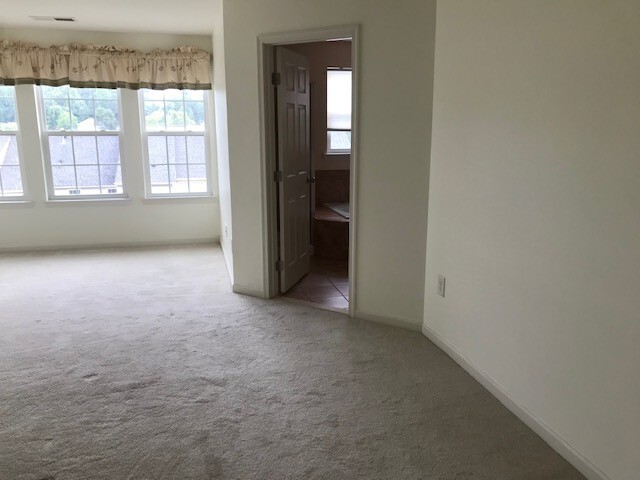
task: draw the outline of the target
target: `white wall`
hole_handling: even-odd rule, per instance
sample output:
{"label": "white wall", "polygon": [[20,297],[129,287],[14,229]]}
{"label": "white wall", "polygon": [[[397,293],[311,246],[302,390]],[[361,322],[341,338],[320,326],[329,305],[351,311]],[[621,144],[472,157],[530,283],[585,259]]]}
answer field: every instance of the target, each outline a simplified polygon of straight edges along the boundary
{"label": "white wall", "polygon": [[[54,248],[58,247],[112,245],[146,244],[216,240],[220,235],[219,211],[217,197],[217,174],[215,166],[215,142],[212,143],[212,170],[214,186],[214,197],[185,199],[145,199],[138,112],[135,106],[136,92],[122,90],[122,119],[134,126],[122,136],[124,155],[122,160],[129,200],[54,202],[47,201],[43,168],[42,152],[35,109],[34,91],[32,86],[19,86],[17,90],[22,149],[21,159],[26,169],[26,186],[29,196],[29,203],[11,204],[0,202],[0,217],[2,225],[0,236],[0,249]],[[44,45],[74,42],[114,44],[145,50],[156,48],[169,48],[181,45],[192,45],[211,51],[211,36],[194,36],[92,32],[45,29],[21,29],[4,27],[1,32],[3,39],[22,40]]]}
{"label": "white wall", "polygon": [[223,10],[223,0],[214,0],[213,7],[214,28],[213,35],[214,62],[213,83],[217,147],[217,159],[220,212],[220,224],[221,228],[220,243],[222,248],[232,284],[234,282],[232,241],[233,233],[229,156],[226,86]]}
{"label": "white wall", "polygon": [[[640,185],[640,3],[634,0],[558,0],[551,2],[500,0],[451,0],[438,2],[424,332],[438,335],[498,384],[509,396],[566,441],[576,452],[613,480],[639,479],[640,461]],[[437,273],[447,275],[446,298],[436,296]]]}
{"label": "white wall", "polygon": [[360,115],[359,206],[357,224],[357,314],[374,313],[417,328],[422,324],[428,165],[430,145],[432,65],[435,12],[435,1],[419,0],[388,1],[378,0],[328,0],[320,2],[301,2],[297,0],[226,0],[224,4],[224,40],[228,115],[231,194],[233,209],[233,257],[235,282],[247,289],[263,292],[262,203],[260,164],[257,39],[259,34],[356,23],[361,24],[360,89]]}

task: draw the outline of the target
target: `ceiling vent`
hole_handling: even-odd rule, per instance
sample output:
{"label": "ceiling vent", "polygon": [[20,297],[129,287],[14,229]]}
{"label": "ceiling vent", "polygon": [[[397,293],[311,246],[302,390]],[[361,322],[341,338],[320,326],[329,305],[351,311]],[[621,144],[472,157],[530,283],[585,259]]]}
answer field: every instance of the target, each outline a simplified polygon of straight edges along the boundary
{"label": "ceiling vent", "polygon": [[41,21],[62,22],[74,22],[77,20],[73,17],[64,17],[44,16],[32,16],[28,17],[36,21]]}

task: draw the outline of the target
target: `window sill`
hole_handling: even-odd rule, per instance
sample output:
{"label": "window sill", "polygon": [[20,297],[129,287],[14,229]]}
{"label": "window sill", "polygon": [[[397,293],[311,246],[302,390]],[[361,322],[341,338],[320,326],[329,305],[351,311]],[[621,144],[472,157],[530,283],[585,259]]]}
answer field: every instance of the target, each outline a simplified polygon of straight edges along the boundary
{"label": "window sill", "polygon": [[132,201],[129,197],[112,197],[110,198],[59,198],[46,200],[45,203],[47,205],[71,205],[71,204],[88,206],[88,204],[93,205],[113,205],[125,203]]}
{"label": "window sill", "polygon": [[148,196],[141,200],[145,203],[153,204],[170,203],[176,203],[174,202],[183,203],[183,202],[190,203],[215,203],[218,201],[218,197],[214,195],[208,195],[203,195],[177,196]]}
{"label": "window sill", "polygon": [[345,157],[349,157],[351,154],[351,152],[325,152],[324,155],[326,157],[341,157],[339,156]]}
{"label": "window sill", "polygon": [[0,207],[4,206],[11,207],[30,207],[34,205],[34,202],[27,200],[21,199],[23,200],[0,200]]}

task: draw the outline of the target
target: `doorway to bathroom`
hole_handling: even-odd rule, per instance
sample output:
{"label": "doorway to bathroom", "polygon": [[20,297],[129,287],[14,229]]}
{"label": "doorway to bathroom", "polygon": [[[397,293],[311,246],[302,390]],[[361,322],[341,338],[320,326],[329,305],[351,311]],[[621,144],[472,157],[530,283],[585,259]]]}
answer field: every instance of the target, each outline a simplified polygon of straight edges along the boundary
{"label": "doorway to bathroom", "polygon": [[265,257],[267,261],[265,272],[270,297],[279,295],[293,301],[306,302],[314,306],[352,314],[354,310],[355,256],[355,203],[357,144],[356,123],[357,84],[356,80],[357,26],[285,34],[266,35],[259,38],[261,53],[260,64],[264,81],[261,103],[263,126],[263,150],[267,221],[265,228]]}

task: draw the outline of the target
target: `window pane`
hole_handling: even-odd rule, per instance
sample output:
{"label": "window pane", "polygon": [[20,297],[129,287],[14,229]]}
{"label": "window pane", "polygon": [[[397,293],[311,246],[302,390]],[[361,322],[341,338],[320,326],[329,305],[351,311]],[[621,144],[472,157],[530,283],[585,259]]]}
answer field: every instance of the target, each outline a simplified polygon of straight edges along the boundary
{"label": "window pane", "polygon": [[187,136],[188,158],[188,163],[199,163],[204,164],[206,163],[205,148],[205,140],[204,136]]}
{"label": "window pane", "polygon": [[182,90],[176,89],[166,89],[168,90],[164,90],[164,99],[167,100],[178,100],[182,101],[183,99],[183,95]]}
{"label": "window pane", "polygon": [[142,93],[145,121],[145,129],[150,132],[166,131],[205,131],[205,95],[203,91],[178,90],[172,89],[161,91],[154,91],[146,89]]}
{"label": "window pane", "polygon": [[187,130],[194,131],[205,131],[205,117],[204,102],[185,102],[185,118]]}
{"label": "window pane", "polygon": [[171,192],[174,193],[189,193],[188,172],[187,165],[171,165],[169,168],[169,176]]}
{"label": "window pane", "polygon": [[118,100],[118,89],[97,88],[93,90],[94,98],[97,100]]}
{"label": "window pane", "polygon": [[16,110],[14,94],[14,87],[8,86],[0,86],[0,131],[16,131],[18,127],[17,126]]}
{"label": "window pane", "polygon": [[201,101],[201,103],[204,99],[204,92],[201,90],[184,90],[184,96],[185,100],[194,100]]}
{"label": "window pane", "polygon": [[119,138],[116,136],[98,136],[97,138],[99,161],[100,164],[120,164],[120,157]]}
{"label": "window pane", "polygon": [[157,100],[163,100],[164,98],[164,91],[160,90],[143,89],[142,91],[143,93],[143,97],[144,101]]}
{"label": "window pane", "polygon": [[190,191],[193,193],[203,193],[207,191],[207,184],[206,165],[189,165],[189,179]]}
{"label": "window pane", "polygon": [[84,88],[70,88],[66,86],[59,87],[41,87],[44,107],[44,118],[47,130],[94,131],[98,130],[117,131],[120,127],[120,119],[118,101],[118,90],[112,89]]}
{"label": "window pane", "polygon": [[0,134],[0,167],[5,166],[18,166],[19,164],[18,149],[17,140],[15,135],[4,135]]}
{"label": "window pane", "polygon": [[340,151],[349,152],[351,149],[351,131],[329,131],[327,137],[327,149],[329,152],[336,151]]}
{"label": "window pane", "polygon": [[[204,193],[208,192],[207,175],[208,162],[206,150],[206,140],[204,134],[199,135],[151,134],[147,136],[150,188],[152,194],[173,194]],[[146,132],[168,131],[173,132],[204,132],[206,128],[206,96],[204,91],[179,90],[174,89],[159,91],[144,89],[141,95],[143,103]]]}
{"label": "window pane", "polygon": [[102,187],[102,194],[119,194],[123,193],[122,185],[121,170],[120,165],[100,165],[100,179]]}
{"label": "window pane", "polygon": [[82,194],[87,194],[91,195],[100,194],[100,181],[99,168],[96,166],[76,166],[76,171],[78,186]]}
{"label": "window pane", "polygon": [[207,184],[206,180],[191,180],[189,184],[190,186],[190,192],[193,193],[206,193],[207,191]]}
{"label": "window pane", "polygon": [[166,130],[164,107],[164,102],[160,101],[152,101],[150,102],[144,101],[145,127],[147,131],[159,131]]}
{"label": "window pane", "polygon": [[[66,128],[70,130],[87,131],[95,131],[95,120],[93,114],[93,102],[90,100],[78,99],[69,100],[71,112],[71,128]],[[74,92],[75,95],[80,96],[77,92]]]}
{"label": "window pane", "polygon": [[[208,189],[207,182],[207,160],[205,148],[205,135],[191,135],[187,136],[177,135],[153,135],[148,137],[149,156],[151,163],[151,175],[152,193],[206,193]],[[163,165],[168,164],[168,168],[159,168]]]}
{"label": "window pane", "polygon": [[92,136],[81,136],[77,137],[73,137],[73,145],[75,156],[75,164],[97,164],[97,158],[96,137]]}
{"label": "window pane", "polygon": [[172,131],[183,131],[185,128],[185,116],[184,103],[180,101],[181,102],[171,101],[166,101],[165,106],[166,120],[167,130]]}
{"label": "window pane", "polygon": [[113,101],[95,100],[95,121],[97,130],[116,131],[120,129],[120,115],[118,103],[117,101]]}
{"label": "window pane", "polygon": [[168,165],[150,165],[150,173],[151,189],[152,193],[170,193],[169,182]]}
{"label": "window pane", "polygon": [[72,138],[69,136],[57,136],[49,136],[49,148],[50,162],[52,166],[59,165],[73,165],[74,161],[73,156]]}
{"label": "window pane", "polygon": [[152,164],[167,164],[167,151],[166,136],[148,136],[148,148],[149,162]]}
{"label": "window pane", "polygon": [[169,163],[174,164],[178,163],[183,164],[187,163],[186,150],[186,140],[184,136],[168,136],[167,139],[168,157]]}
{"label": "window pane", "polygon": [[56,194],[61,195],[66,195],[70,194],[69,189],[76,189],[75,170],[74,166],[52,166],[52,170],[53,184]]}
{"label": "window pane", "polygon": [[77,119],[74,120],[69,111],[69,106],[67,100],[53,99],[44,99],[44,115],[47,130],[71,130],[74,122],[77,124]]}
{"label": "window pane", "polygon": [[42,93],[44,98],[68,98],[70,88],[67,84],[63,86],[56,87],[48,86],[41,86]]}
{"label": "window pane", "polygon": [[327,70],[327,129],[351,129],[351,116],[352,100],[351,89],[352,75],[350,70]]}
{"label": "window pane", "polygon": [[115,89],[52,87],[43,86],[40,90],[43,98],[43,121],[47,131],[69,130],[62,135],[56,134],[48,134],[48,146],[54,191],[52,195],[106,195],[123,193],[120,160],[119,135],[101,132],[115,132],[120,130],[119,91]]}
{"label": "window pane", "polygon": [[24,195],[21,173],[17,138],[15,134],[6,132],[17,132],[18,128],[15,98],[15,87],[11,86],[0,86],[0,197],[14,197]]}
{"label": "window pane", "polygon": [[23,191],[20,167],[18,166],[0,165],[0,191],[3,197],[7,197],[22,196],[24,192]]}

